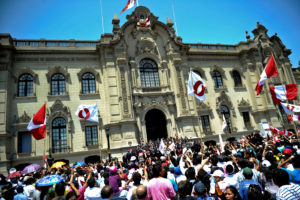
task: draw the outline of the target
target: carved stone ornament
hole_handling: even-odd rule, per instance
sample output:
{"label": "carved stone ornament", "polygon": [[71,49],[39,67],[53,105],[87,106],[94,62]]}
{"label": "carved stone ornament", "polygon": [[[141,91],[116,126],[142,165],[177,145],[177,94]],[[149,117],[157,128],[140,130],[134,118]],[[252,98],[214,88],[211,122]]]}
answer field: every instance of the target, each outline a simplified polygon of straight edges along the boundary
{"label": "carved stone ornament", "polygon": [[15,116],[14,117],[14,122],[15,124],[24,123],[29,123],[31,119],[26,112],[25,110],[23,114],[23,115],[18,118]]}
{"label": "carved stone ornament", "polygon": [[53,120],[58,117],[61,117],[65,119],[67,123],[68,132],[70,133],[71,131],[71,127],[72,119],[70,111],[68,107],[63,104],[60,100],[56,100],[52,106],[50,108],[50,112],[46,112],[48,113],[46,125],[47,129],[48,134],[49,133],[51,126]]}
{"label": "carved stone ornament", "polygon": [[[131,15],[127,15],[126,17],[128,21],[136,21],[138,27],[139,26],[145,28],[146,26],[146,20],[148,17],[148,21],[150,21],[150,25],[147,27],[150,27],[157,21],[158,17],[154,16],[150,11],[149,9],[143,6],[138,6]],[[142,24],[138,25],[138,23],[140,20],[143,21]]]}
{"label": "carved stone ornament", "polygon": [[99,77],[100,77],[98,72],[93,68],[88,66],[84,67],[80,70],[81,71],[77,73],[78,78],[81,82],[82,78],[82,76],[83,74],[88,72],[93,74],[95,76],[95,80],[97,81]]}
{"label": "carved stone ornament", "polygon": [[152,38],[148,37],[142,37],[140,38],[142,39],[138,40],[136,48],[136,54],[139,55],[146,53],[147,54],[151,54],[158,55],[158,52],[157,47],[155,42]]}
{"label": "carved stone ornament", "polygon": [[248,100],[245,100],[243,97],[242,100],[238,102],[238,109],[241,111],[251,111],[252,109],[252,108]]}
{"label": "carved stone ornament", "polygon": [[48,73],[46,75],[48,83],[49,82],[51,82],[51,78],[53,75],[58,73],[63,74],[67,82],[70,75],[67,70],[67,67],[64,68],[60,66],[56,66],[48,69]]}
{"label": "carved stone ornament", "polygon": [[212,110],[208,102],[207,104],[203,102],[201,102],[201,103],[197,105],[197,110],[199,114],[199,116],[202,115],[206,115],[210,114]]}
{"label": "carved stone ornament", "polygon": [[225,92],[226,91],[222,91],[219,97],[218,97],[216,102],[217,112],[220,118],[222,117],[221,108],[222,104],[223,105],[227,106],[230,111],[232,112],[232,116],[235,117],[236,117],[236,115],[235,111],[233,107],[233,105],[229,97]]}
{"label": "carved stone ornament", "polygon": [[15,72],[14,71],[14,75],[12,76],[15,82],[16,83],[17,83],[20,76],[24,74],[31,74],[33,76],[33,80],[35,84],[38,76],[38,74],[36,74],[33,70],[28,67],[26,67],[22,69]]}

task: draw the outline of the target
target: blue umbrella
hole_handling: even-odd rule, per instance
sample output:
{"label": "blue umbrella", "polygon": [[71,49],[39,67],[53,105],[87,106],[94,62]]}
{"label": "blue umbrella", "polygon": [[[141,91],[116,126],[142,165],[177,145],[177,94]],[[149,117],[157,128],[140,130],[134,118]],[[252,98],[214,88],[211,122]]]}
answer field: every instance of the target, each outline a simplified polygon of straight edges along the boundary
{"label": "blue umbrella", "polygon": [[57,175],[48,175],[50,176],[46,176],[44,177],[38,181],[36,183],[37,186],[49,186],[60,182],[65,180],[65,178],[61,176]]}
{"label": "blue umbrella", "polygon": [[78,161],[74,163],[74,167],[81,166],[85,164],[86,163],[82,161]]}

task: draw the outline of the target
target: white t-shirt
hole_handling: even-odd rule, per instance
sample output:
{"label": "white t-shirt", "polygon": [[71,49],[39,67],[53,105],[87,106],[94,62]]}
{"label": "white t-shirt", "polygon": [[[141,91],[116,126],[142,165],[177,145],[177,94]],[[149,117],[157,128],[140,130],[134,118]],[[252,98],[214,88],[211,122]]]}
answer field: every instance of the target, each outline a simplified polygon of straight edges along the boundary
{"label": "white t-shirt", "polygon": [[101,189],[97,187],[93,187],[93,188],[88,187],[85,192],[84,195],[84,199],[87,200],[98,200],[98,199],[100,200],[101,198]]}

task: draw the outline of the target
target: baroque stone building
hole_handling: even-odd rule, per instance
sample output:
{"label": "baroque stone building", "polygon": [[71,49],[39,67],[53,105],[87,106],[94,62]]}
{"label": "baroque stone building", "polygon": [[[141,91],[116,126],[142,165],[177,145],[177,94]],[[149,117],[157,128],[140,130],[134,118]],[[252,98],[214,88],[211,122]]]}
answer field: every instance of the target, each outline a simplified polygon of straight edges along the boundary
{"label": "baroque stone building", "polygon": [[[296,83],[288,56],[291,52],[281,41],[277,35],[268,36],[266,27],[258,23],[253,31],[254,39],[246,34],[247,41],[232,45],[192,43],[183,43],[181,38],[175,35],[172,21],[168,18],[166,23],[162,22],[145,7],[139,6],[127,18],[127,22],[120,27],[118,16],[114,15],[112,20],[113,28],[112,34],[103,34],[98,41],[26,39],[14,39],[8,34],[0,34],[0,154],[0,170],[4,173],[7,169],[26,163],[42,163],[43,153],[56,159],[67,159],[71,162],[82,160],[88,156],[95,155],[106,157],[108,153],[120,157],[123,152],[136,145],[142,137],[146,140],[173,136],[209,139],[217,139],[217,134],[221,133],[222,115],[226,117],[228,128],[224,134],[223,140],[231,135],[238,138],[259,129],[259,122],[270,122],[276,127],[294,128],[294,124],[290,124],[280,108],[275,106],[267,89],[269,84],[280,84],[280,79],[276,77],[271,79],[265,84],[262,94],[257,96],[254,89],[271,51],[273,51],[283,83]],[[26,128],[32,116],[46,101],[47,105],[47,138],[37,141],[27,132]],[[206,101],[202,102],[187,94],[187,84],[190,70],[200,74],[206,84]],[[99,115],[99,124],[77,119],[74,113],[80,104],[93,104],[98,103]],[[297,70],[298,83],[300,76]]]}

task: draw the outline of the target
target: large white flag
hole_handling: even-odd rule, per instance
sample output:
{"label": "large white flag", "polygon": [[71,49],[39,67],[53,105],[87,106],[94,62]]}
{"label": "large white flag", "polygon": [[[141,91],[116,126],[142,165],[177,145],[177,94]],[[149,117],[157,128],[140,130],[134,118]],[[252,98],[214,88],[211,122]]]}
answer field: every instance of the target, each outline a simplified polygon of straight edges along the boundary
{"label": "large white flag", "polygon": [[190,71],[188,85],[188,95],[191,95],[197,98],[202,101],[205,101],[205,93],[206,85],[205,83],[200,76],[192,71]]}
{"label": "large white flag", "polygon": [[296,113],[300,113],[300,106],[294,105],[293,104],[281,103],[282,106],[286,114]]}
{"label": "large white flag", "polygon": [[82,119],[86,119],[86,120],[94,122],[98,122],[98,109],[97,104],[92,104],[94,105],[80,105],[75,113],[76,116]]}
{"label": "large white flag", "polygon": [[219,134],[219,141],[221,153],[224,152],[224,146],[221,134]]}
{"label": "large white flag", "polygon": [[227,126],[227,124],[224,114],[223,115],[223,120],[222,127],[222,131],[224,131],[224,130]]}

